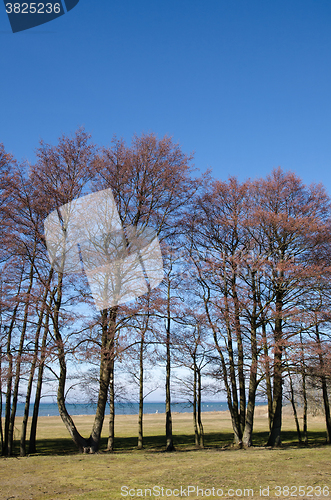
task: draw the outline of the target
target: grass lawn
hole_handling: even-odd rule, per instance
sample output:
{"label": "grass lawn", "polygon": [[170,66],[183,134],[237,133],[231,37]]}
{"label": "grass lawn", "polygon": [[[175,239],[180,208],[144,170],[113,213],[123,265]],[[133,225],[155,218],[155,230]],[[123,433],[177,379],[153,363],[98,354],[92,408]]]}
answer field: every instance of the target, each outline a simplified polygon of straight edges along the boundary
{"label": "grass lawn", "polygon": [[[17,499],[114,500],[126,498],[189,498],[193,500],[203,498],[307,498],[331,498],[331,447],[325,444],[325,426],[322,418],[311,418],[309,422],[309,447],[298,447],[293,417],[285,412],[283,430],[283,449],[263,449],[268,433],[268,427],[265,409],[260,407],[257,411],[253,447],[248,450],[235,450],[231,448],[231,423],[227,412],[203,413],[206,449],[196,451],[194,444],[192,418],[190,414],[173,414],[174,442],[177,450],[172,453],[164,453],[164,414],[146,415],[144,419],[145,449],[141,451],[136,450],[137,416],[116,416],[116,451],[111,454],[104,452],[107,435],[106,424],[104,430],[104,439],[100,453],[93,455],[82,455],[77,453],[59,417],[40,417],[38,429],[38,454],[29,457],[0,458],[0,499]],[[74,418],[79,430],[88,436],[93,416],[79,416]],[[17,418],[17,437],[19,437],[20,422]]]}

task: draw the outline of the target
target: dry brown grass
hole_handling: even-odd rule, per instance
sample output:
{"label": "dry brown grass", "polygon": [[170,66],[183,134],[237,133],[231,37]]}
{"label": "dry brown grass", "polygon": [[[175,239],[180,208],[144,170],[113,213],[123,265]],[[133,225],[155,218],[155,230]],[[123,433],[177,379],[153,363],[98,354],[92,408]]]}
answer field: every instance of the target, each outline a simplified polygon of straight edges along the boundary
{"label": "dry brown grass", "polygon": [[[231,498],[227,493],[229,488],[242,490],[242,496],[234,494],[233,498],[252,496],[243,489],[253,489],[254,498],[260,498],[260,488],[270,487],[269,498],[290,498],[285,495],[276,496],[275,486],[304,486],[302,498],[312,498],[307,487],[327,486],[331,488],[331,447],[323,445],[324,423],[321,417],[310,418],[309,424],[311,441],[309,448],[296,446],[293,417],[285,411],[283,431],[286,444],[283,449],[272,450],[260,447],[267,434],[267,419],[265,408],[257,409],[255,427],[255,447],[248,450],[235,450],[230,447],[231,437],[231,423],[227,412],[203,413],[207,449],[195,451],[192,430],[192,416],[188,414],[173,413],[173,425],[177,452],[164,454],[164,414],[145,415],[145,432],[147,448],[141,452],[136,449],[137,416],[116,416],[117,452],[110,454],[103,452],[95,455],[83,455],[77,454],[59,417],[41,417],[38,429],[39,454],[24,458],[0,458],[0,499],[43,500],[61,499],[70,500],[114,500],[126,498],[139,498],[139,493],[144,494],[144,490],[156,486],[172,489],[191,486],[204,489],[215,487],[215,495],[208,498],[222,498],[216,495],[217,488],[223,488],[223,498]],[[94,417],[80,416],[74,418],[81,433],[88,435]],[[135,496],[123,496],[120,489],[125,485],[134,490]],[[162,489],[159,496],[140,496],[140,498],[177,498],[172,496],[161,495]],[[192,493],[187,498],[194,500],[208,497]],[[106,425],[103,434],[107,436]],[[319,498],[328,498],[322,494]],[[312,494],[320,492],[315,489]]]}

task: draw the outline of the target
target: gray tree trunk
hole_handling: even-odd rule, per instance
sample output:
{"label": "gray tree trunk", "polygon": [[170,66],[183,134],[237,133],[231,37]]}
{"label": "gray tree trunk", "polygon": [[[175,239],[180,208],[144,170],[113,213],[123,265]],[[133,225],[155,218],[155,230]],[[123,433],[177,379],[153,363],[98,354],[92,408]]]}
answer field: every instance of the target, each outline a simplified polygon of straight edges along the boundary
{"label": "gray tree trunk", "polygon": [[324,410],[326,423],[327,441],[328,444],[331,444],[331,424],[330,405],[328,396],[327,385],[326,377],[324,372],[325,368],[324,363],[322,347],[317,320],[316,321],[316,328],[315,332],[318,346],[319,362],[322,375],[320,378],[321,382],[323,398]]}
{"label": "gray tree trunk", "polygon": [[202,415],[201,417],[202,410],[201,405],[202,407],[202,394],[201,377],[201,373],[200,369],[197,369],[197,380],[198,384],[197,403],[197,415],[199,434],[199,444],[200,448],[204,448],[204,431],[202,421]]}
{"label": "gray tree trunk", "polygon": [[114,452],[115,429],[115,404],[114,381],[114,366],[112,366],[110,375],[109,392],[110,409],[109,422],[109,432],[107,450],[112,452],[113,450]]}
{"label": "gray tree trunk", "polygon": [[6,400],[5,420],[4,431],[3,455],[8,455],[10,451],[9,446],[10,438],[9,434],[10,424],[10,417],[12,388],[13,374],[13,359],[11,342],[12,340],[12,334],[16,318],[19,305],[19,298],[21,289],[23,274],[22,270],[17,296],[16,294],[16,305],[15,305],[12,317],[7,333],[7,340],[6,353],[8,361],[8,373],[7,377]]}
{"label": "gray tree trunk", "polygon": [[1,449],[1,454],[3,454],[4,438],[3,433],[2,414],[3,405],[2,394],[2,347],[0,344],[0,429]]}
{"label": "gray tree trunk", "polygon": [[47,338],[49,331],[49,324],[50,308],[52,299],[50,299],[50,303],[48,308],[46,312],[45,322],[40,353],[40,359],[39,364],[35,398],[34,403],[33,414],[31,422],[30,434],[28,450],[28,453],[31,454],[36,452],[36,437],[39,409],[41,397],[42,385],[46,354],[46,346]]}
{"label": "gray tree trunk", "polygon": [[20,445],[20,456],[26,456],[26,442],[27,426],[29,414],[30,402],[33,382],[38,358],[39,344],[40,333],[42,328],[42,324],[47,303],[47,298],[49,291],[49,287],[50,283],[53,273],[53,269],[51,269],[45,289],[44,295],[42,300],[41,309],[39,317],[36,331],[35,335],[34,348],[34,352],[30,370],[29,378],[26,397],[23,420],[22,425]]}
{"label": "gray tree trunk", "polygon": [[290,385],[290,398],[293,412],[297,431],[298,439],[299,443],[303,442],[302,441],[300,426],[297,413],[296,404],[295,400],[293,383],[290,370],[290,368],[288,365],[288,373]]}
{"label": "gray tree trunk", "polygon": [[197,421],[197,369],[195,360],[194,358],[193,373],[193,420],[195,439],[195,446],[199,448],[199,433]]}
{"label": "gray tree trunk", "polygon": [[18,394],[21,375],[21,366],[23,350],[25,338],[27,327],[30,304],[30,296],[33,284],[34,278],[34,265],[36,250],[36,241],[35,241],[30,265],[29,280],[28,288],[26,294],[23,321],[21,333],[19,346],[17,355],[16,368],[15,379],[12,398],[12,409],[10,419],[9,429],[8,444],[8,455],[11,455],[13,450],[13,443],[15,422],[18,398]]}
{"label": "gray tree trunk", "polygon": [[138,427],[138,449],[143,449],[143,415],[144,393],[144,366],[143,362],[144,348],[144,332],[142,332],[140,341],[139,364],[139,404]]}
{"label": "gray tree trunk", "polygon": [[276,298],[276,313],[274,337],[275,343],[274,366],[273,389],[273,417],[272,426],[267,445],[268,446],[276,447],[281,446],[282,407],[282,401],[283,391],[282,387],[283,383],[282,372],[282,353],[283,349],[282,344],[282,297],[280,292],[278,292]]}
{"label": "gray tree trunk", "polygon": [[254,419],[255,401],[256,397],[257,383],[257,367],[258,361],[257,338],[257,321],[256,310],[257,306],[255,282],[255,278],[253,275],[253,292],[254,304],[251,319],[251,358],[250,377],[248,395],[248,401],[247,406],[245,423],[245,427],[243,435],[243,444],[246,448],[252,446],[252,439]]}

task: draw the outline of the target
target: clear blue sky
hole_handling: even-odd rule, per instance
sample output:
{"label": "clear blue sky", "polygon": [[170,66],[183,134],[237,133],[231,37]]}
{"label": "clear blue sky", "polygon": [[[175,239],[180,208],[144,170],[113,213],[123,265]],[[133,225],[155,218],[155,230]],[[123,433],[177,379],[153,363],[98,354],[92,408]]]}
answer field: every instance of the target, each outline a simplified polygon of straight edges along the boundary
{"label": "clear blue sky", "polygon": [[114,133],[129,140],[133,134],[152,131],[161,136],[168,134],[180,143],[185,152],[195,151],[195,165],[202,170],[212,166],[215,176],[225,179],[230,174],[243,178],[264,175],[277,166],[297,172],[306,182],[322,181],[331,193],[331,0],[98,0],[81,0],[72,11],[48,24],[12,35],[4,6],[0,2],[0,141],[19,159],[25,157],[32,162],[39,138],[54,143],[62,132],[69,133],[82,124],[93,136],[95,142],[108,145]]}

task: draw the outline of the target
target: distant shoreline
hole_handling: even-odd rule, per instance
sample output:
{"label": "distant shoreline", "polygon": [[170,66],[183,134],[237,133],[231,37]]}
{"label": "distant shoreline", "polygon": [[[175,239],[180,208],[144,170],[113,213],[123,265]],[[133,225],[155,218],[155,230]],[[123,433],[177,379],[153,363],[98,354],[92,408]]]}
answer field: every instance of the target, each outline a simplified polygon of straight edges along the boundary
{"label": "distant shoreline", "polygon": [[[97,404],[87,403],[67,403],[68,414],[77,416],[80,415],[86,416],[95,414]],[[139,403],[133,402],[129,402],[127,403],[115,403],[115,415],[138,415]],[[163,414],[165,413],[165,403],[159,402],[144,402],[144,415]],[[202,403],[202,413],[211,412],[228,411],[228,404],[224,402],[206,402]],[[58,408],[56,403],[41,403],[39,409],[39,416],[59,416]],[[177,403],[172,403],[171,410],[173,414],[182,413],[192,414],[193,410],[188,403],[179,402]],[[24,412],[24,403],[19,403],[17,407],[17,417],[23,416]],[[30,406],[30,416],[32,416],[33,410],[33,403]],[[267,404],[262,402],[255,406],[264,406]],[[109,414],[109,405],[106,406],[106,414]],[[3,405],[3,415],[4,417],[5,408]]]}

